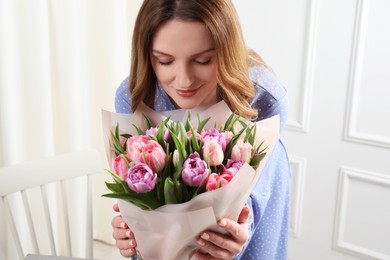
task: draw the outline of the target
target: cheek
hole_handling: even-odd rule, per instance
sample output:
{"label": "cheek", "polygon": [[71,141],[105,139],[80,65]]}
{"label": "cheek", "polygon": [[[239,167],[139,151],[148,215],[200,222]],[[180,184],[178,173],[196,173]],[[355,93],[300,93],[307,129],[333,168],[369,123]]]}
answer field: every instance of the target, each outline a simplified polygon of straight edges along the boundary
{"label": "cheek", "polygon": [[213,83],[213,84],[217,82],[217,70],[215,66],[211,66],[213,67],[202,68],[198,69],[196,74],[198,79],[203,81]]}
{"label": "cheek", "polygon": [[171,81],[174,77],[174,74],[172,69],[167,68],[163,68],[160,66],[156,66],[158,67],[154,67],[154,69],[156,76],[161,83],[167,82]]}

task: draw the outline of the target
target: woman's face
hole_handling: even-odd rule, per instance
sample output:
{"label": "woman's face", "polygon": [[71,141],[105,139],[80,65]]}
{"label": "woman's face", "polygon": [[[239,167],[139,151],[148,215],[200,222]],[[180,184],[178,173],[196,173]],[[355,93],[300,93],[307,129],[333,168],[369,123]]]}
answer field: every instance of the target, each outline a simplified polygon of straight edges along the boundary
{"label": "woman's face", "polygon": [[214,42],[209,31],[203,23],[191,21],[185,21],[174,19],[161,25],[155,34],[152,42],[151,57],[151,62],[156,75],[162,86],[177,108],[191,109],[200,106],[208,106],[217,103],[217,57]]}

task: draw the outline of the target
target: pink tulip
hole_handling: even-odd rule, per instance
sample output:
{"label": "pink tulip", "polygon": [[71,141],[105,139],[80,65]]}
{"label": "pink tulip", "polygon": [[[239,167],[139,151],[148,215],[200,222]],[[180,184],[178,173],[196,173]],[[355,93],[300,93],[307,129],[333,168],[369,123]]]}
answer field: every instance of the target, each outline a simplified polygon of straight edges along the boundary
{"label": "pink tulip", "polygon": [[241,140],[239,140],[233,147],[231,153],[231,159],[239,161],[239,160],[249,163],[251,159],[252,151],[252,147],[250,143],[249,142],[245,142],[245,143]]}
{"label": "pink tulip", "polygon": [[208,175],[210,171],[207,167],[206,163],[200,158],[199,154],[195,152],[190,155],[184,163],[183,165],[182,176],[183,182],[189,186],[196,187],[202,186],[207,180]]}
{"label": "pink tulip", "polygon": [[215,173],[211,173],[209,177],[206,184],[206,191],[208,191],[215,190],[228,184],[233,177],[229,174],[225,174],[219,175]]}
{"label": "pink tulip", "polygon": [[130,167],[126,181],[130,189],[137,193],[143,193],[148,192],[154,189],[156,182],[157,178],[157,174],[152,171],[146,164],[142,163],[136,163]]}
{"label": "pink tulip", "polygon": [[150,140],[151,139],[147,136],[142,135],[140,136],[136,136],[130,137],[127,141],[127,158],[132,162],[137,162],[141,161],[138,159],[142,156],[142,152],[144,148]]}
{"label": "pink tulip", "polygon": [[[145,147],[144,147],[139,159],[140,161],[141,162],[147,163],[154,172],[159,172],[163,169],[167,162],[168,158],[164,150],[159,143],[153,140],[149,140],[149,141]],[[145,161],[146,158],[146,162]]]}
{"label": "pink tulip", "polygon": [[[197,141],[201,140],[202,136],[198,133],[195,131],[194,130],[195,134],[195,137]],[[192,131],[190,130],[188,131],[187,132],[187,139],[190,140],[191,140],[192,136]]]}
{"label": "pink tulip", "polygon": [[208,165],[212,166],[216,166],[222,164],[224,158],[224,154],[221,146],[216,139],[207,139],[203,144],[203,157],[208,164]]}
{"label": "pink tulip", "polygon": [[164,167],[168,159],[168,158],[164,150],[159,143],[153,140],[146,136],[134,136],[129,138],[127,142],[128,152],[127,156],[131,162],[138,162],[147,163],[154,172],[160,172]]}
{"label": "pink tulip", "polygon": [[209,191],[218,189],[218,183],[219,175],[215,173],[211,173],[208,178],[206,185],[206,191]]}
{"label": "pink tulip", "polygon": [[129,168],[128,163],[127,163],[125,158],[124,155],[120,154],[122,155],[117,156],[114,161],[113,164],[113,168],[116,174],[122,178],[122,179],[126,180],[128,174],[128,170]]}
{"label": "pink tulip", "polygon": [[234,176],[235,174],[236,173],[232,171],[228,169],[228,170],[224,172],[224,173],[220,175],[220,179],[222,180],[222,185],[220,186],[223,186],[230,182]]}

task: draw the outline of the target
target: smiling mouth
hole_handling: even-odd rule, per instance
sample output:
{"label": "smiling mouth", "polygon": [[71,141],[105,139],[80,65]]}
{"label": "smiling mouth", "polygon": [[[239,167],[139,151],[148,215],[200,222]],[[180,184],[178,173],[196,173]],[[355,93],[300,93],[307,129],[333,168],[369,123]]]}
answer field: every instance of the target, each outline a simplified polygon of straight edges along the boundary
{"label": "smiling mouth", "polygon": [[186,90],[176,89],[176,93],[181,96],[184,97],[191,97],[193,96],[199,91],[200,87],[192,90]]}

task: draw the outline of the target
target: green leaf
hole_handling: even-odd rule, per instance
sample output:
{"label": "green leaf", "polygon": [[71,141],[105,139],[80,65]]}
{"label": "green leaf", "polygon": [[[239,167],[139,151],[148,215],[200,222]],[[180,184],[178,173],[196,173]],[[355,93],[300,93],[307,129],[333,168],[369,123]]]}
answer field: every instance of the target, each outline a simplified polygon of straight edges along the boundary
{"label": "green leaf", "polygon": [[164,187],[164,192],[165,204],[174,204],[178,203],[177,199],[175,195],[175,186],[172,179],[169,177],[165,180]]}
{"label": "green leaf", "polygon": [[238,115],[234,113],[233,112],[225,123],[225,125],[223,129],[223,130],[227,131],[231,131],[234,132],[234,125],[235,125],[237,121],[239,121],[241,117]]}
{"label": "green leaf", "polygon": [[234,113],[231,113],[231,114],[227,120],[226,121],[224,125],[223,130],[228,131],[229,131],[229,130],[231,127],[231,123],[233,119],[234,115]]}
{"label": "green leaf", "polygon": [[178,180],[180,178],[183,167],[181,166],[184,164],[180,163],[182,164],[179,164],[177,168],[176,167],[173,175],[173,179],[175,180]]}
{"label": "green leaf", "polygon": [[266,152],[262,153],[261,153],[254,157],[252,159],[249,164],[255,169],[257,169],[258,166],[263,158],[265,157],[266,153]]}
{"label": "green leaf", "polygon": [[128,186],[128,184],[119,176],[115,173],[107,169],[105,170],[108,171],[114,179],[115,182],[121,185],[122,185],[123,189],[126,193],[134,193]]}
{"label": "green leaf", "polygon": [[175,187],[175,192],[177,200],[177,203],[180,203],[185,202],[185,197],[184,190],[186,190],[185,184],[179,181],[173,179]]}
{"label": "green leaf", "polygon": [[143,131],[137,126],[133,124],[132,123],[133,126],[136,130],[138,135],[145,135],[145,132]]}
{"label": "green leaf", "polygon": [[147,129],[150,129],[152,126],[152,124],[150,120],[147,116],[143,114]]}
{"label": "green leaf", "polygon": [[115,138],[119,140],[119,124],[118,122],[115,128]]}
{"label": "green leaf", "polygon": [[227,158],[230,158],[231,151],[234,146],[241,137],[245,131],[246,131],[247,127],[243,127],[238,134],[234,135],[230,142],[229,143],[226,148],[225,153],[223,164],[226,164]]}
{"label": "green leaf", "polygon": [[256,128],[256,124],[253,125],[249,128],[248,128],[246,132],[247,132],[247,133],[244,139],[244,142],[248,142],[249,143],[253,146],[255,138]]}
{"label": "green leaf", "polygon": [[192,126],[190,122],[190,115],[191,117],[190,112],[188,112],[188,113],[185,125],[185,129],[186,131],[190,130]]}
{"label": "green leaf", "polygon": [[162,123],[160,125],[156,134],[157,140],[156,140],[165,150],[166,144],[164,138],[164,134],[166,125],[167,123],[170,119],[170,117],[169,117],[162,121]]}
{"label": "green leaf", "polygon": [[105,182],[106,185],[109,190],[115,193],[118,193],[123,192],[123,188],[122,185],[121,185],[117,183],[111,183]]}
{"label": "green leaf", "polygon": [[117,135],[111,132],[110,132],[113,139],[113,144],[116,151],[117,156],[119,154],[125,154],[126,152],[123,148],[118,137],[117,136]]}
{"label": "green leaf", "polygon": [[154,140],[154,141],[158,142],[158,140],[156,136],[154,135],[150,135],[152,134],[148,135],[150,139]]}
{"label": "green leaf", "polygon": [[127,133],[119,135],[127,139],[133,136],[130,134],[125,134]]}
{"label": "green leaf", "polygon": [[192,147],[194,152],[198,152],[199,153],[201,147],[200,146],[196,138],[196,134],[194,128],[193,129],[192,125],[190,129],[192,133],[191,140]]}
{"label": "green leaf", "polygon": [[171,136],[173,140],[177,150],[178,150],[179,156],[179,164],[181,165],[183,164],[185,159],[187,158],[187,154],[185,148],[185,143],[182,143],[177,136],[177,135],[172,132],[171,131]]}
{"label": "green leaf", "polygon": [[198,125],[197,132],[200,133],[202,132],[200,131],[202,131],[204,127],[210,119],[212,117],[209,117],[201,121],[200,118],[199,114],[197,115],[198,121]]}

